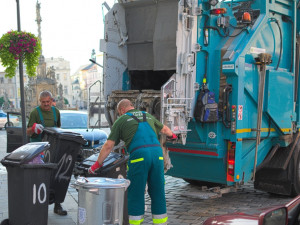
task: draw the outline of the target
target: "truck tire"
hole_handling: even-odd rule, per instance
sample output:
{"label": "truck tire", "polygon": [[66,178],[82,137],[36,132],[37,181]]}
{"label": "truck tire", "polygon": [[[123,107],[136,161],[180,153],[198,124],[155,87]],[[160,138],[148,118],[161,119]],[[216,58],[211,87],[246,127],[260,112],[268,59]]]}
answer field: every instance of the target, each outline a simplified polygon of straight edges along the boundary
{"label": "truck tire", "polygon": [[9,219],[6,219],[2,221],[0,225],[9,225]]}
{"label": "truck tire", "polygon": [[299,144],[297,144],[294,154],[294,159],[292,158],[294,165],[293,170],[294,174],[293,187],[292,196],[296,196],[300,194],[300,161]]}

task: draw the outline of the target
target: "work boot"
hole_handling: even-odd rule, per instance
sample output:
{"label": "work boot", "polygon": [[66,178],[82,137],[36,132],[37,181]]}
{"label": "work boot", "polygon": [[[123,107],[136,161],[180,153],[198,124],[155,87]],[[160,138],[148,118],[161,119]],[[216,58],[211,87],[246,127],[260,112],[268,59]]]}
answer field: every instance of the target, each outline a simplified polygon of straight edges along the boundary
{"label": "work boot", "polygon": [[54,209],[54,213],[55,213],[62,216],[65,215],[67,215],[67,211],[63,209],[60,203],[55,203]]}

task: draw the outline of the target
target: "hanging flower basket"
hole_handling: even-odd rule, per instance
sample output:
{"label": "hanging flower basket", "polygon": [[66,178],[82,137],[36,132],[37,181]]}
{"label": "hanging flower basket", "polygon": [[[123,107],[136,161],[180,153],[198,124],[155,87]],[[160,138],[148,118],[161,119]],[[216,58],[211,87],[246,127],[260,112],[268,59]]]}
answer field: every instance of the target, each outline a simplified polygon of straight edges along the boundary
{"label": "hanging flower basket", "polygon": [[6,75],[4,76],[12,78],[15,74],[19,59],[22,59],[26,67],[27,76],[31,77],[36,76],[36,68],[39,63],[39,58],[41,51],[41,45],[40,41],[36,36],[32,34],[27,32],[9,31],[0,38],[0,59],[4,67],[6,67],[5,71]]}

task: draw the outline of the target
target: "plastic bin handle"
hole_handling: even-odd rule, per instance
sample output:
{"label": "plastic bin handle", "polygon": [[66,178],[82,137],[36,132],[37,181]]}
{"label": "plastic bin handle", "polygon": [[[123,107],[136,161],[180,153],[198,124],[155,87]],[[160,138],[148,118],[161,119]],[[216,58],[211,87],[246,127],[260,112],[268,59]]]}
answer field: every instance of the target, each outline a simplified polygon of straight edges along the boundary
{"label": "plastic bin handle", "polygon": [[5,166],[20,166],[21,165],[20,161],[12,161],[6,160],[5,158],[1,160],[1,163]]}

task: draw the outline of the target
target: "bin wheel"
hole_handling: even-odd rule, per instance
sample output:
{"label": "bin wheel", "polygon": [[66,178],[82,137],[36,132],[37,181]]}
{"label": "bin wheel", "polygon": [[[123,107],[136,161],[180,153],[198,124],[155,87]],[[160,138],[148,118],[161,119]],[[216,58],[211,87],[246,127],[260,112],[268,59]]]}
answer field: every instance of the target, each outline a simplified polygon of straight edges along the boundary
{"label": "bin wheel", "polygon": [[0,225],[9,225],[9,219],[6,219],[2,221]]}
{"label": "bin wheel", "polygon": [[12,127],[13,125],[13,123],[11,122],[7,122],[6,124],[5,122],[4,128],[7,129],[7,127]]}

